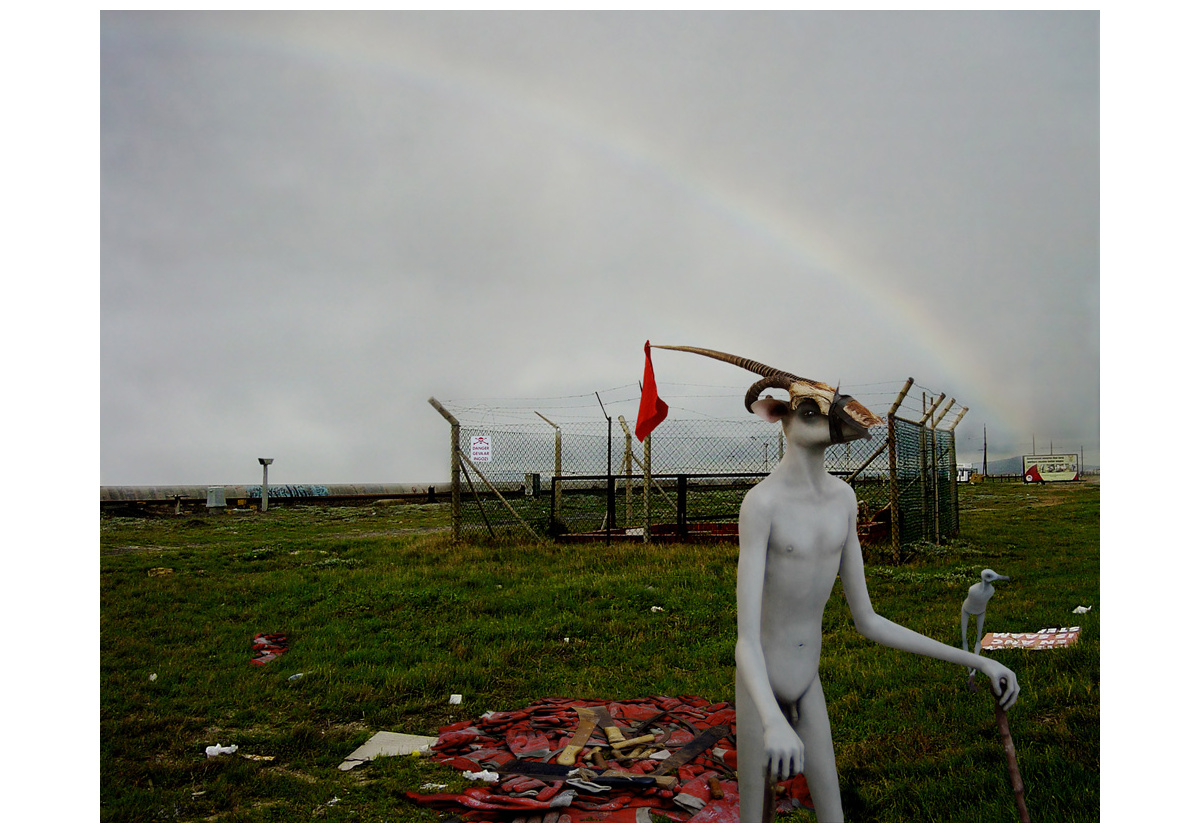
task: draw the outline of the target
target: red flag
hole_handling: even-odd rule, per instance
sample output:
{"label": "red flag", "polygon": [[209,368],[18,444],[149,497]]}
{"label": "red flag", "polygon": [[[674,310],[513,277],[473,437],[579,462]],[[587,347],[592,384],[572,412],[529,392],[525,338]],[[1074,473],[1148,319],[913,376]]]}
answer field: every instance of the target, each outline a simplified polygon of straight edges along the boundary
{"label": "red flag", "polygon": [[651,345],[647,339],[645,346],[646,359],[640,405],[635,430],[635,434],[638,440],[642,441],[666,418],[669,406],[658,397],[657,388],[650,356]]}

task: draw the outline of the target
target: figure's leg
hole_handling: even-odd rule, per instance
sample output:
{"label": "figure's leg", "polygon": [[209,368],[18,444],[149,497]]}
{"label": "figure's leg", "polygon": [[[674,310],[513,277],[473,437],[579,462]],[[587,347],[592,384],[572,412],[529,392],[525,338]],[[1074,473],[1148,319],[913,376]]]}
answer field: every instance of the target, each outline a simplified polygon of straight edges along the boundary
{"label": "figure's leg", "polygon": [[[964,603],[961,615],[961,625],[962,647],[963,651],[970,651],[968,639],[968,624],[970,616]],[[968,688],[973,693],[977,691],[977,687],[975,683],[975,677],[976,669],[970,668],[968,675]],[[976,615],[977,625],[980,621]],[[978,653],[978,647],[975,652]]]}
{"label": "figure's leg", "polygon": [[804,744],[805,752],[805,777],[819,822],[844,822],[837,768],[826,704],[819,676],[801,698],[799,705],[799,719],[794,727]]}
{"label": "figure's leg", "polygon": [[735,676],[737,744],[737,766],[739,801],[739,821],[745,823],[758,823],[768,821],[764,814],[767,783],[765,743],[762,721],[746,686],[739,667]]}
{"label": "figure's leg", "polygon": [[976,642],[974,650],[975,655],[979,655],[981,651],[981,647],[982,637],[984,633],[985,614],[983,613],[976,616],[976,623],[977,629]]}

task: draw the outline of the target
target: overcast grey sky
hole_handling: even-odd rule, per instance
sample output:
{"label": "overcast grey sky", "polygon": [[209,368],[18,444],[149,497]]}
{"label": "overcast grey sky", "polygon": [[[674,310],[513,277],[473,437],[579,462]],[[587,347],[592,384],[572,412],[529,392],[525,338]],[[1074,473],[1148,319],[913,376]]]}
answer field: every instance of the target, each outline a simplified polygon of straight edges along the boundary
{"label": "overcast grey sky", "polygon": [[[971,408],[958,429],[960,460],[977,461],[986,424],[990,459],[1053,448],[1099,463],[1100,231],[1099,15],[1095,13],[105,13],[101,17],[101,482],[105,484],[253,484],[261,475],[255,458],[273,455],[275,483],[418,482],[448,479],[447,425],[426,402],[430,395],[471,413],[472,405],[600,419],[593,391],[601,391],[611,413],[634,417],[644,341],[714,347],[836,384],[884,410],[906,377]],[[661,393],[676,420],[712,415],[754,420],[739,404],[750,374],[697,357],[660,351],[653,354]]]}

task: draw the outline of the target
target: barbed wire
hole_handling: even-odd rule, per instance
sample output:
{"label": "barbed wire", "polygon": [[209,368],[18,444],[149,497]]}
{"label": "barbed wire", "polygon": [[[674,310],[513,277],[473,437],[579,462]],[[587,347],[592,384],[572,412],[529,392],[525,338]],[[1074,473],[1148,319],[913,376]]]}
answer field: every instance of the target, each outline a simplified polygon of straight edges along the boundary
{"label": "barbed wire", "polygon": [[[514,425],[544,424],[546,420],[562,425],[574,423],[603,422],[603,412],[633,420],[641,400],[640,384],[629,384],[585,393],[536,397],[499,397],[483,399],[450,399],[442,402],[452,414],[470,416],[472,420],[492,425],[504,422]],[[758,419],[741,411],[741,403],[745,390],[744,386],[691,383],[658,382],[659,395],[669,406],[671,423],[683,417],[741,425]],[[842,390],[853,395],[876,413],[885,414],[905,381],[887,380],[844,386]],[[911,404],[913,388],[934,398],[931,390],[914,384],[902,407],[907,414],[921,415],[920,407]],[[703,408],[704,401],[713,403],[713,408]]]}

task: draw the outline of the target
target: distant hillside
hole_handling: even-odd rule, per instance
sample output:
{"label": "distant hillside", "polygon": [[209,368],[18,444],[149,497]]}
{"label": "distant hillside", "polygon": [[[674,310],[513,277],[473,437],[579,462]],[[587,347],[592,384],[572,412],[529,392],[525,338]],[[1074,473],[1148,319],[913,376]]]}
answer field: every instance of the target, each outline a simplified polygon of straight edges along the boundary
{"label": "distant hillside", "polygon": [[[988,475],[1020,474],[1023,472],[1022,465],[1022,456],[997,460],[991,459],[988,460]],[[983,465],[982,461],[970,463],[971,467],[981,474],[983,473]]]}

